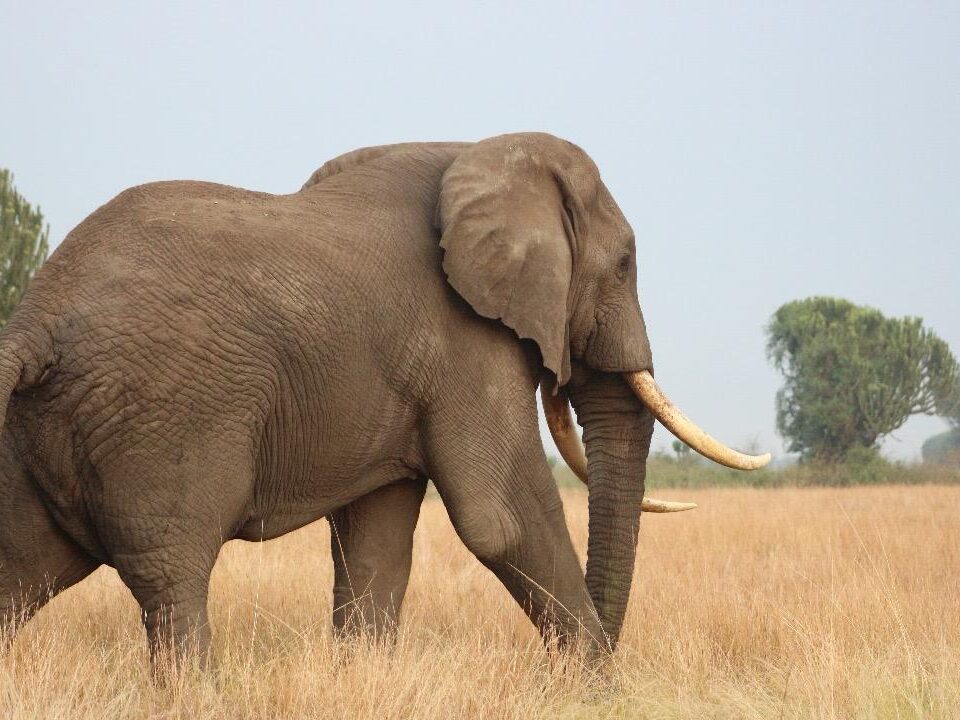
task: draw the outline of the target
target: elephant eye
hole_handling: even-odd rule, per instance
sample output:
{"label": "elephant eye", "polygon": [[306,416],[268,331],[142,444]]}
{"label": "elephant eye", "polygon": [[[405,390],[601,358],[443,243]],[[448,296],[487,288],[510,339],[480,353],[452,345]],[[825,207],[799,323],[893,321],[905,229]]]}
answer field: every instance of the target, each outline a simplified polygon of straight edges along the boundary
{"label": "elephant eye", "polygon": [[617,266],[617,272],[621,279],[625,278],[629,272],[630,268],[631,259],[629,254],[624,254],[619,260]]}

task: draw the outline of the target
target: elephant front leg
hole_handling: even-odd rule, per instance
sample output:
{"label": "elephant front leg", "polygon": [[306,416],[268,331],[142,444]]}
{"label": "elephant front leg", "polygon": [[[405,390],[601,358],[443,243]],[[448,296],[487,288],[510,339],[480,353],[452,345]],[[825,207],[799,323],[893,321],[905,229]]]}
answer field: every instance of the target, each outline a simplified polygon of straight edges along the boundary
{"label": "elephant front leg", "polygon": [[333,622],[335,634],[341,637],[367,636],[376,638],[391,637],[394,633],[401,604],[406,590],[411,566],[413,537],[426,487],[426,479],[404,479],[371,492],[329,516],[334,573]]}
{"label": "elephant front leg", "polygon": [[608,647],[565,522],[561,499],[540,443],[532,392],[524,392],[512,403],[509,397],[476,405],[469,395],[436,416],[432,427],[429,452],[433,479],[458,534],[469,550],[499,579],[537,627],[547,645],[580,646],[593,658],[603,658]]}

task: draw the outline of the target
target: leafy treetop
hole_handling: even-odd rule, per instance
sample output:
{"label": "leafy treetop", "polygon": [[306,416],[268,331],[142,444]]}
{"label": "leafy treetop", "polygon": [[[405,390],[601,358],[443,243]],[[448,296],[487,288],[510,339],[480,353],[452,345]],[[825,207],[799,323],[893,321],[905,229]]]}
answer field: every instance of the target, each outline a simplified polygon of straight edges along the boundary
{"label": "leafy treetop", "polygon": [[11,172],[0,167],[0,326],[5,324],[37,269],[47,257],[49,226],[44,225],[43,216],[39,208],[34,209],[15,189]]}
{"label": "leafy treetop", "polygon": [[855,447],[875,449],[881,439],[901,426],[913,414],[940,414],[960,396],[960,370],[946,343],[924,327],[919,317],[886,318],[877,310],[832,297],[814,297],[787,303],[777,310],[767,327],[767,355],[775,367],[784,374],[785,383],[776,398],[778,431],[788,440],[788,450],[801,453],[803,458],[837,462]]}

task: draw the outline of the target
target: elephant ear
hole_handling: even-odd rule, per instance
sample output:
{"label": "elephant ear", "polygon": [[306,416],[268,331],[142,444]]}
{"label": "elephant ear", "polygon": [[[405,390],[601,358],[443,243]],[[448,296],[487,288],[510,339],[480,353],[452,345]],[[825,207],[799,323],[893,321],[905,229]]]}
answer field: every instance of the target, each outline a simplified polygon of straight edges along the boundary
{"label": "elephant ear", "polygon": [[444,253],[443,268],[452,287],[482,316],[500,320],[522,338],[533,339],[539,348],[544,366],[553,372],[562,385],[570,376],[568,297],[571,282],[573,235],[567,208],[571,206],[563,168],[573,146],[550,135],[505,135],[478,143],[460,154],[443,175],[437,217]]}

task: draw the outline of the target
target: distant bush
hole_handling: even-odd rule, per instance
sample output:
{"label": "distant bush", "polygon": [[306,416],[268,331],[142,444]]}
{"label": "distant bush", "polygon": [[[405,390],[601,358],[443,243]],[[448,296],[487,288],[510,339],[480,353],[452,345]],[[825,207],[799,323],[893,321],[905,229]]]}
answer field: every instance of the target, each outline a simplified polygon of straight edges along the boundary
{"label": "distant bush", "polygon": [[932,436],[925,441],[922,447],[922,456],[925,463],[954,465],[960,467],[960,426],[949,431]]}
{"label": "distant bush", "polygon": [[[733,470],[692,457],[678,459],[666,453],[652,454],[648,461],[646,486],[651,490],[660,488],[753,487],[764,488],[818,486],[843,486],[897,484],[960,484],[960,467],[907,463],[888,460],[874,450],[859,449],[850,453],[845,461],[840,463],[826,463],[806,462],[748,472]],[[582,487],[581,483],[564,464],[558,462],[553,471],[559,485],[569,487]]]}

